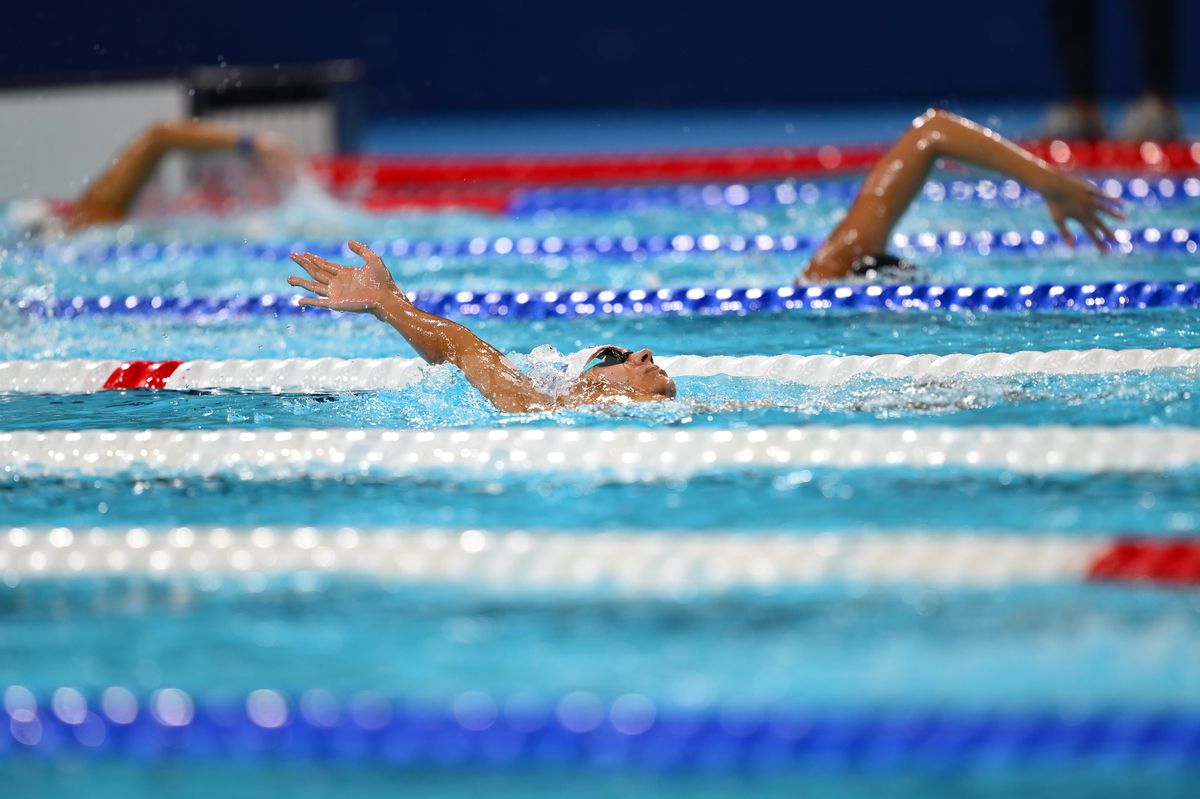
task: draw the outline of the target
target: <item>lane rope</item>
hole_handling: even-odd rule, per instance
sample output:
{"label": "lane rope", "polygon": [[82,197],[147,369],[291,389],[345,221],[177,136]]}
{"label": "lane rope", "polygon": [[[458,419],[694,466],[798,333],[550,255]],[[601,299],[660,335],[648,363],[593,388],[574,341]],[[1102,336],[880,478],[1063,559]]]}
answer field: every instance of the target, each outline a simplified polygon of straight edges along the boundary
{"label": "lane rope", "polygon": [[[409,238],[383,239],[368,242],[371,248],[386,258],[482,258],[515,257],[529,260],[547,257],[575,257],[623,259],[675,254],[755,253],[808,254],[823,242],[825,237],[793,233],[721,234],[709,232],[647,235],[552,236],[481,236],[457,239]],[[197,259],[249,260],[275,262],[288,261],[292,252],[311,252],[327,258],[356,259],[343,241],[299,241],[287,242],[199,242],[177,241],[83,246],[72,244],[20,245],[11,252],[29,260],[47,260],[62,264],[95,265],[117,262],[166,261]],[[1005,230],[957,230],[892,235],[893,248],[910,257],[947,253],[981,255],[1043,251],[1062,246],[1062,238],[1055,229]],[[1144,227],[1114,229],[1116,251],[1129,253],[1134,251],[1196,253],[1200,247],[1200,229]]]}
{"label": "lane rope", "polygon": [[532,592],[609,591],[629,597],[665,597],[747,590],[775,590],[847,583],[874,586],[917,584],[948,588],[992,588],[1091,581],[1200,584],[1200,539],[1048,534],[952,533],[823,534],[666,531],[618,531],[551,532],[426,529],[286,527],[202,527],[160,528],[11,528],[0,531],[0,570],[10,588],[24,581],[134,577],[164,580],[291,578],[304,573],[370,577],[399,584],[451,584],[471,590]]}
{"label": "lane rope", "polygon": [[296,694],[261,687],[246,694],[192,693],[170,686],[140,695],[118,685],[92,693],[65,685],[41,696],[20,685],[9,685],[0,712],[0,756],[12,758],[93,752],[145,761],[231,757],[239,761],[307,761],[317,757],[394,767],[498,770],[582,766],[605,770],[767,771],[803,765],[842,769],[911,768],[914,764],[937,767],[1006,763],[1098,764],[1121,769],[1144,759],[1162,773],[1194,769],[1200,716],[1188,709],[1109,708],[1067,712],[1057,707],[1026,709],[814,709],[726,704],[678,706],[632,692],[605,698],[582,690],[558,696],[494,696],[474,689],[443,700],[390,696],[374,691],[337,695],[320,688]]}
{"label": "lane rope", "polygon": [[729,429],[661,430],[638,428],[482,428],[423,431],[376,429],[61,431],[0,431],[0,475],[7,478],[135,476],[190,477],[229,475],[251,481],[367,475],[396,478],[430,473],[482,478],[571,472],[617,482],[656,479],[683,479],[713,471],[812,468],[980,469],[1032,474],[1166,471],[1200,466],[1200,429],[1180,427],[930,426],[811,425]]}
{"label": "lane rope", "polygon": [[[701,211],[803,205],[826,201],[848,204],[856,194],[861,182],[842,179],[801,182],[791,179],[774,183],[719,183],[670,185],[559,186],[528,188],[463,190],[444,187],[433,189],[399,189],[379,188],[353,197],[366,211],[381,212],[426,209],[466,209],[517,217],[541,212],[596,213],[640,212],[658,208],[682,208]],[[927,202],[969,202],[1018,208],[1041,200],[1037,193],[1011,180],[985,180],[928,180],[922,194]],[[1200,196],[1200,178],[1147,177],[1094,179],[1104,190],[1128,203],[1151,205],[1181,203]]]}
{"label": "lane rope", "polygon": [[[867,170],[887,151],[885,146],[841,146],[829,144],[816,147],[739,148],[720,151],[616,153],[548,156],[514,155],[496,157],[448,156],[429,158],[331,157],[312,160],[317,173],[344,193],[368,192],[379,187],[423,189],[436,186],[470,191],[488,187],[587,184],[696,182],[770,179],[808,173],[828,175]],[[1022,143],[1036,155],[1064,168],[1107,171],[1134,170],[1158,174],[1170,172],[1195,172],[1200,164],[1200,142],[1072,142],[1058,141]]]}
{"label": "lane rope", "polygon": [[[761,313],[846,311],[894,312],[907,311],[986,312],[1060,311],[1110,311],[1197,307],[1200,303],[1200,282],[1113,281],[1092,283],[981,285],[937,284],[873,284],[760,287],[691,287],[652,289],[532,291],[419,291],[408,294],[417,307],[437,315],[464,318],[503,318],[527,320],[623,316],[713,316]],[[291,316],[307,313],[320,317],[334,312],[299,306],[300,293],[222,297],[112,296],[45,299],[23,298],[11,301],[17,311],[32,317],[69,319],[81,316],[177,316],[215,320],[247,316]]]}
{"label": "lane rope", "polygon": [[[146,361],[92,360],[32,360],[0,361],[0,393],[81,394],[105,390],[157,389],[185,391],[230,390],[298,393],[340,391],[399,390],[422,380],[428,366],[420,359],[392,357],[351,359],[323,358]],[[1114,374],[1168,368],[1200,368],[1200,349],[1165,348],[1161,349],[1024,351],[1015,353],[883,355],[661,356],[655,360],[672,375],[686,377],[727,376],[766,379],[814,385],[833,385],[866,375],[891,379],[948,377],[961,374],[983,377],[999,377],[1023,374],[1072,375]]]}
{"label": "lane rope", "polygon": [[[648,186],[548,187],[515,190],[508,206],[508,213],[517,216],[545,211],[597,213],[629,212],[650,208],[666,208],[727,210],[777,206],[812,205],[822,201],[844,203],[855,197],[861,185],[858,181],[830,180],[818,182],[787,181],[761,184],[695,184]],[[1038,193],[1013,180],[927,180],[921,196],[927,202],[969,202],[1019,207],[1041,198]],[[1094,181],[1106,192],[1127,202],[1152,204],[1187,201],[1200,197],[1200,178],[1136,177],[1127,179],[1108,178]]]}
{"label": "lane rope", "polygon": [[[828,174],[869,168],[884,151],[877,146],[843,147],[827,145],[814,148],[748,148],[703,152],[650,152],[545,156],[515,155],[495,157],[449,156],[429,158],[334,157],[313,160],[314,169],[332,185],[344,191],[367,191],[381,187],[412,188],[448,186],[460,189],[501,186],[614,183],[673,182],[718,179],[770,178],[812,172]],[[1179,162],[1186,161],[1191,153],[1185,152]],[[1170,157],[1178,155],[1172,147]]]}

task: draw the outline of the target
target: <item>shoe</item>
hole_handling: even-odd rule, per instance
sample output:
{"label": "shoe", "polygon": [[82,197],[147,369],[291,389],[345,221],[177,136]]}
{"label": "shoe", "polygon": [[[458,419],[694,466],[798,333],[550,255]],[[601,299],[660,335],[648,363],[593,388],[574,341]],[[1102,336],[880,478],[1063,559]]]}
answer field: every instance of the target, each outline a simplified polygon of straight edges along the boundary
{"label": "shoe", "polygon": [[1173,105],[1157,97],[1143,97],[1127,107],[1118,128],[1118,138],[1127,141],[1139,142],[1144,141],[1167,141],[1180,139],[1182,132],[1180,118]]}
{"label": "shoe", "polygon": [[1097,113],[1081,111],[1078,107],[1070,104],[1055,104],[1048,109],[1035,137],[1042,140],[1097,140],[1105,137],[1103,122]]}

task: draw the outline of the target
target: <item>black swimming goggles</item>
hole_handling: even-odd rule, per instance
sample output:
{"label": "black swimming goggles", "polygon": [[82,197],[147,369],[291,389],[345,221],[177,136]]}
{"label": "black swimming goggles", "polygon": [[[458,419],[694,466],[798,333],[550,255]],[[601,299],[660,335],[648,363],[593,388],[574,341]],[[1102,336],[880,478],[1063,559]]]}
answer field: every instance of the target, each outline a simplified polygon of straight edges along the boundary
{"label": "black swimming goggles", "polygon": [[580,373],[581,375],[593,368],[618,365],[626,362],[633,353],[632,351],[610,345],[598,349],[589,360]]}

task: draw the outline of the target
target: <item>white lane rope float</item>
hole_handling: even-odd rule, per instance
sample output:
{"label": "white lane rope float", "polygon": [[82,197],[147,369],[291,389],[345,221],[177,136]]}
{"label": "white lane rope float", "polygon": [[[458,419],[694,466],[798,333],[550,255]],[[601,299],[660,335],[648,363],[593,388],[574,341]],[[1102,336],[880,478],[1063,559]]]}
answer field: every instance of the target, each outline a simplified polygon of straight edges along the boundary
{"label": "white lane rope float", "polygon": [[[166,361],[74,360],[30,360],[0,361],[0,393],[70,394],[132,389],[265,391],[274,392],[316,392],[402,389],[422,379],[426,366],[420,359],[394,357],[350,359],[320,358]],[[656,359],[667,371],[676,376],[702,376],[725,375],[818,385],[836,384],[864,375],[892,378],[928,378],[967,374],[989,378],[1030,373],[1058,375],[1110,374],[1166,368],[1200,368],[1200,349],[1165,348],[1161,349],[1024,351],[1013,353],[882,355],[667,356]]]}
{"label": "white lane rope float", "polygon": [[245,480],[276,480],[360,475],[391,478],[450,473],[465,479],[578,472],[606,480],[685,479],[694,475],[721,471],[808,468],[980,469],[1029,474],[1123,472],[1152,472],[1200,467],[1200,429],[1182,427],[1038,426],[840,426],[811,425],[728,429],[563,428],[542,427],[417,430],[374,429],[47,431],[0,432],[0,478],[81,477],[212,477],[225,475]]}
{"label": "white lane rope float", "polygon": [[628,596],[661,597],[743,590],[772,590],[846,583],[883,586],[910,583],[949,588],[991,588],[1098,580],[1200,583],[1200,539],[1137,538],[1126,536],[957,532],[938,533],[834,534],[661,531],[552,531],[298,527],[203,527],[159,528],[0,528],[0,570],[10,587],[28,581],[98,578],[223,581],[318,574],[369,578],[400,585],[451,584],[482,590],[553,591],[606,590]]}

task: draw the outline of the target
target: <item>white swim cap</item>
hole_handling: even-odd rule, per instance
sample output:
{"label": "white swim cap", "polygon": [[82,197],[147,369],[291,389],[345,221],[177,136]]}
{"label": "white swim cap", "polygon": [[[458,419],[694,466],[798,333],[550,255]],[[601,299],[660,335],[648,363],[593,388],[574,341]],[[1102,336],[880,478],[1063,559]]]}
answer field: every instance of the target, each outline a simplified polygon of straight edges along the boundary
{"label": "white swim cap", "polygon": [[579,377],[590,360],[593,353],[605,345],[595,345],[577,351],[571,354],[566,356],[566,373],[569,378],[573,380]]}
{"label": "white swim cap", "polygon": [[538,389],[552,396],[558,396],[568,391],[599,346],[586,348],[571,354],[564,355],[551,345],[539,345],[525,358],[517,357],[524,364],[523,369]]}

